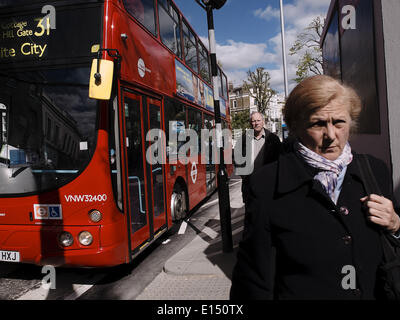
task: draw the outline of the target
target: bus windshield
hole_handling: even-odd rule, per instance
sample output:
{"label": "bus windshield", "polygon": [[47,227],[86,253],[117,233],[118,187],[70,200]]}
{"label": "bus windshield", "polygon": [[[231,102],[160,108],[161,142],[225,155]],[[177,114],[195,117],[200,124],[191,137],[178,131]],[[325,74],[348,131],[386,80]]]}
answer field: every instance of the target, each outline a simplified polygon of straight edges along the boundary
{"label": "bus windshield", "polygon": [[[1,20],[0,29],[0,196],[27,194],[32,194],[60,187],[75,178],[88,164],[94,152],[96,141],[96,133],[97,101],[88,98],[88,88],[90,73],[90,66],[93,55],[91,48],[101,43],[101,28],[102,4],[94,4],[92,0],[72,6],[73,1],[52,2],[56,12],[56,25],[53,30],[41,11],[41,6],[35,7],[36,1],[30,1],[29,11],[22,6],[7,15],[7,11],[0,11]],[[10,2],[0,0],[0,7]],[[29,1],[15,1],[21,4]]]}
{"label": "bus windshield", "polygon": [[1,115],[0,190],[0,195],[37,192],[58,187],[71,180],[86,166],[92,155],[95,147],[97,102],[88,98],[88,88],[89,68],[69,68],[71,69],[45,70],[10,74],[4,75],[0,73],[0,111]]}

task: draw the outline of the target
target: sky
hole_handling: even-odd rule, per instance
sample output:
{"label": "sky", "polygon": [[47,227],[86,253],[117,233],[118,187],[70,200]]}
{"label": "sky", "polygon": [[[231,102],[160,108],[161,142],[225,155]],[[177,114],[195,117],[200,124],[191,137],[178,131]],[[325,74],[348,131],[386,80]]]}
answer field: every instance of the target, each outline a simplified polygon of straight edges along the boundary
{"label": "sky", "polygon": [[[279,92],[284,93],[284,78],[283,71],[279,0],[228,0],[220,10],[214,10],[214,18],[217,58],[221,63],[223,69],[228,77],[228,81],[232,81],[235,86],[240,86],[247,77],[247,70],[253,71],[258,67],[264,67],[269,73],[271,77],[271,87]],[[285,33],[289,87],[289,92],[295,85],[296,67],[299,57],[288,54],[290,48],[295,41],[298,34],[302,32],[316,16],[326,17],[331,0],[283,0],[283,8],[285,24]],[[176,4],[195,31],[208,48],[208,36],[206,12],[193,0],[174,0]]]}

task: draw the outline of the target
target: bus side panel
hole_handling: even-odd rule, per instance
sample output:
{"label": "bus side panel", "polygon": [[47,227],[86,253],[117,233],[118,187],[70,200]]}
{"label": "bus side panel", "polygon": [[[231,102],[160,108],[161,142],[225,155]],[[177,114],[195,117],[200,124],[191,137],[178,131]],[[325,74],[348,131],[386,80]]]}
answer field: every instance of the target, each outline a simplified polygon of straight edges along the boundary
{"label": "bus side panel", "polygon": [[[152,90],[165,93],[169,95],[176,91],[175,78],[175,59],[172,53],[161,45],[156,38],[151,35],[140,26],[127,14],[119,8],[113,7],[112,18],[113,32],[110,37],[110,47],[114,48],[118,48],[122,57],[129,57],[129,59],[123,59],[121,67],[121,80],[138,83]],[[127,34],[127,39],[123,40],[120,34]]]}
{"label": "bus side panel", "polygon": [[205,164],[199,163],[200,155],[195,157],[190,157],[190,161],[188,165],[188,187],[190,195],[190,200],[189,207],[190,211],[206,197],[206,168]]}

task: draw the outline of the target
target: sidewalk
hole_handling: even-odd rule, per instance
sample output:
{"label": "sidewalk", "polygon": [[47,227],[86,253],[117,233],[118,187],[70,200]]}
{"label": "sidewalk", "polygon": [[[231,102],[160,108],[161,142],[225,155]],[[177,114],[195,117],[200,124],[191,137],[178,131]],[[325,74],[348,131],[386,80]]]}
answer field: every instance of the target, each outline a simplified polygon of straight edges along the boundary
{"label": "sidewalk", "polygon": [[188,228],[193,228],[197,233],[196,237],[186,246],[168,260],[164,265],[164,269],[136,299],[141,300],[228,300],[231,283],[231,273],[236,260],[236,252],[243,228],[244,212],[244,206],[241,193],[241,180],[233,178],[230,182],[230,189],[232,229],[234,249],[233,253],[222,253],[222,244],[218,205],[218,199],[215,195],[194,214],[186,223]]}

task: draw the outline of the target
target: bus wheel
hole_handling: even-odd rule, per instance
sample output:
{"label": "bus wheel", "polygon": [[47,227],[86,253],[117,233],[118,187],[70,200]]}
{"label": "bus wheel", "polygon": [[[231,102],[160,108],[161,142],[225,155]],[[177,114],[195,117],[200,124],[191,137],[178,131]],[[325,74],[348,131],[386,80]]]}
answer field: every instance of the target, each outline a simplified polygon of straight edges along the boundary
{"label": "bus wheel", "polygon": [[176,185],[172,194],[171,199],[171,216],[173,221],[179,221],[179,220],[184,218],[186,214],[186,193],[180,185]]}

